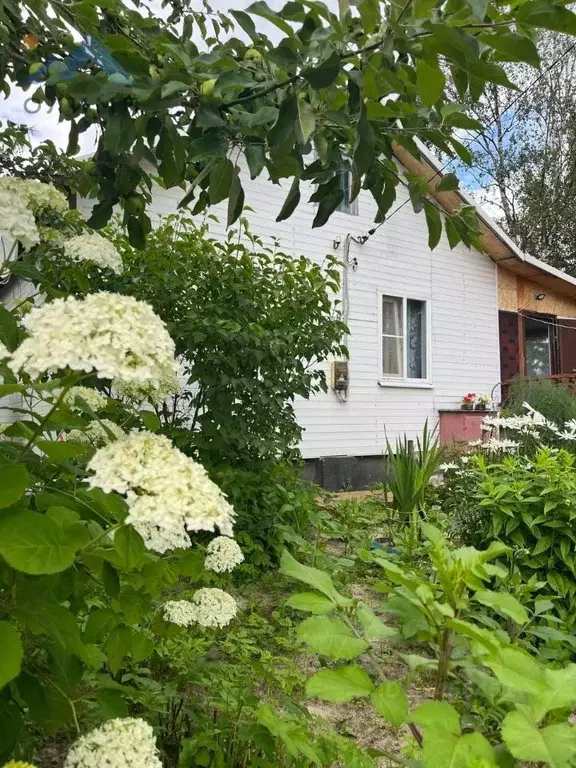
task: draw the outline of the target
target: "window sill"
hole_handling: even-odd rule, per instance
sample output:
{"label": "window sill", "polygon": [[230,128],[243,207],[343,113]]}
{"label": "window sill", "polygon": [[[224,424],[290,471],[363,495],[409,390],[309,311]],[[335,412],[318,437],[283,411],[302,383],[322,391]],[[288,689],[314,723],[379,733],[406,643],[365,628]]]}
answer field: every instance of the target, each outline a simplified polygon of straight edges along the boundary
{"label": "window sill", "polygon": [[433,384],[428,381],[423,381],[404,379],[379,379],[377,384],[381,387],[405,388],[422,389],[433,389]]}

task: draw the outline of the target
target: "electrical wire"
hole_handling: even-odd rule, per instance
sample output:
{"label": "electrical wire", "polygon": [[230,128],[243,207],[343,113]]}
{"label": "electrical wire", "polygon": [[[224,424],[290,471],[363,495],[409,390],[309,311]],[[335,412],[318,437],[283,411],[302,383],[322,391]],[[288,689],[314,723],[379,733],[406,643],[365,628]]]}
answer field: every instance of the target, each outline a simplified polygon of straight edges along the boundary
{"label": "electrical wire", "polygon": [[[466,143],[464,147],[468,148],[490,128],[511,108],[521,100],[526,94],[530,90],[552,69],[576,47],[576,42],[569,45],[557,58],[518,94],[513,100],[480,131]],[[375,227],[368,231],[368,235],[364,240],[365,243],[371,236],[375,234],[382,225],[387,222],[406,205],[411,200],[408,198],[398,206],[381,222]],[[451,158],[429,178],[428,183],[443,173],[454,160],[456,158]]]}
{"label": "electrical wire", "polygon": [[517,313],[518,314],[525,318],[535,320],[540,323],[551,326],[555,328],[561,328],[576,331],[576,326],[569,326],[558,323],[553,321],[545,320],[535,316],[534,314],[527,314],[522,310],[518,310]]}

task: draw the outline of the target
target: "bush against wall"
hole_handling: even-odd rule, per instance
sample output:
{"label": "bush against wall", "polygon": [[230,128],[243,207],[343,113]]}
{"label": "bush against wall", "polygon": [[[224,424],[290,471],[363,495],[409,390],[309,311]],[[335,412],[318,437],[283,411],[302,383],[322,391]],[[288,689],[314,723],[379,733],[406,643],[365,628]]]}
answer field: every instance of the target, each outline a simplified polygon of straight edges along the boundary
{"label": "bush against wall", "polygon": [[576,418],[576,398],[571,390],[565,385],[553,383],[544,379],[533,380],[522,378],[516,378],[511,382],[505,404],[506,410],[515,415],[524,415],[525,411],[524,404],[529,403],[534,409],[552,422],[559,426],[572,419]]}

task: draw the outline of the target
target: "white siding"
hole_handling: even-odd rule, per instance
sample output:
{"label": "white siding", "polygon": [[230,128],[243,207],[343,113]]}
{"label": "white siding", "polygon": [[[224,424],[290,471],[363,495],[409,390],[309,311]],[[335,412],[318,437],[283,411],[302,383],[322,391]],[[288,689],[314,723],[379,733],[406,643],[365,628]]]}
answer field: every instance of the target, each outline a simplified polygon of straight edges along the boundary
{"label": "white siding", "polygon": [[[0,290],[0,303],[4,304],[9,310],[34,294],[35,290],[31,283],[18,279],[12,278],[8,284]],[[18,417],[12,409],[22,408],[23,404],[21,395],[17,394],[12,394],[0,399],[0,424],[11,423]]]}
{"label": "white siding", "polygon": [[[405,432],[412,438],[420,432],[427,418],[430,425],[437,422],[437,409],[458,407],[462,395],[468,392],[489,392],[499,383],[499,357],[496,267],[488,256],[459,246],[451,251],[444,237],[433,253],[428,249],[426,223],[423,215],[415,215],[409,203],[383,225],[365,245],[351,244],[349,257],[358,259],[357,271],[349,270],[350,386],[348,402],[341,403],[332,392],[296,402],[298,420],[305,430],[301,449],[305,458],[335,455],[380,455],[385,448],[386,434],[390,440]],[[337,237],[343,242],[347,232],[357,237],[374,226],[375,206],[369,193],[360,193],[358,216],[336,212],[323,228],[311,229],[315,206],[301,204],[291,218],[281,223],[275,221],[286,194],[286,186],[275,186],[264,177],[252,182],[244,172],[242,178],[246,193],[246,203],[255,210],[246,213],[253,231],[265,239],[278,238],[282,250],[321,262],[328,252],[341,256],[342,248],[335,250],[333,244]],[[379,386],[379,345],[378,292],[430,300],[431,304],[431,389]],[[162,215],[173,213],[184,192],[178,189],[158,190],[154,194],[152,212]],[[210,210],[221,218],[221,223],[212,227],[215,234],[224,234],[225,208],[220,205]],[[396,205],[404,201],[405,193],[401,190]]]}

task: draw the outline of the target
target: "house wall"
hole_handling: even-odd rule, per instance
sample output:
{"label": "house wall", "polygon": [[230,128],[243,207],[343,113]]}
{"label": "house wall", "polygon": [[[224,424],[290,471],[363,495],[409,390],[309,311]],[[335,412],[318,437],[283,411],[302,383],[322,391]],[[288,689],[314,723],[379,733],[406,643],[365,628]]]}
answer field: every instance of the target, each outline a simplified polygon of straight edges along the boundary
{"label": "house wall", "polygon": [[[498,266],[498,293],[499,309],[504,311],[521,312],[534,312],[553,315],[560,317],[576,317],[576,300],[555,293],[550,289],[539,284],[528,280]],[[545,298],[537,301],[534,296],[545,293]]]}
{"label": "house wall", "polygon": [[[499,383],[498,311],[496,266],[488,256],[461,246],[451,251],[444,237],[433,253],[428,249],[425,216],[414,214],[409,204],[404,206],[363,245],[351,242],[349,260],[357,259],[357,267],[348,269],[350,349],[348,402],[343,403],[331,392],[296,402],[297,418],[305,430],[301,447],[303,456],[310,459],[338,455],[362,457],[383,455],[387,437],[392,440],[406,432],[411,439],[419,435],[426,419],[431,425],[437,423],[438,409],[458,407],[462,395],[470,391],[489,392]],[[281,250],[322,262],[327,252],[342,256],[343,245],[335,249],[335,241],[343,242],[348,233],[358,237],[372,228],[376,209],[371,197],[363,192],[358,202],[358,215],[336,212],[323,228],[311,229],[314,205],[301,205],[289,220],[279,223],[275,221],[286,194],[286,186],[273,185],[265,179],[252,182],[242,173],[247,204],[255,210],[246,213],[253,231],[266,240],[278,239]],[[381,293],[431,301],[431,383],[424,386],[407,385],[383,386],[380,382],[379,297]],[[157,216],[175,212],[184,191],[156,189],[151,209]],[[210,211],[225,221],[225,207],[217,206]],[[224,235],[225,229],[222,224],[211,224],[214,233]],[[395,205],[407,199],[402,190]]]}

